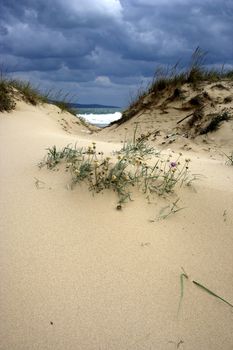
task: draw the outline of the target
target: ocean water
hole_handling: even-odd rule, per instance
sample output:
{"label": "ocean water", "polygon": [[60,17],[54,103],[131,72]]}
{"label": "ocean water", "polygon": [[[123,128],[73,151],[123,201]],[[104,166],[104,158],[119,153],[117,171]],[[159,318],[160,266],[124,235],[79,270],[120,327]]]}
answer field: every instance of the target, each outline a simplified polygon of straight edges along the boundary
{"label": "ocean water", "polygon": [[85,119],[89,123],[100,127],[104,127],[108,125],[112,122],[121,118],[122,114],[120,109],[118,108],[79,108],[79,110],[77,115],[80,116]]}

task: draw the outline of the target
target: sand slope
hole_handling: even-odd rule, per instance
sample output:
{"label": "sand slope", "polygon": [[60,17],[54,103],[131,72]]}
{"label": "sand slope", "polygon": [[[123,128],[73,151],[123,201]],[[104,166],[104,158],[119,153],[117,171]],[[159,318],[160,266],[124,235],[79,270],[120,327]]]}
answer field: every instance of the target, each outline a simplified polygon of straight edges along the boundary
{"label": "sand slope", "polygon": [[[150,206],[140,194],[134,194],[134,201],[126,205],[123,211],[115,210],[116,199],[112,193],[106,193],[93,197],[84,186],[77,187],[72,191],[68,190],[69,175],[61,171],[55,172],[44,169],[39,170],[37,164],[45,154],[45,148],[54,144],[62,146],[76,142],[80,145],[88,145],[91,139],[96,139],[98,148],[107,152],[120,147],[120,143],[104,142],[104,137],[88,134],[83,126],[77,125],[72,117],[66,116],[68,124],[74,128],[63,129],[60,124],[61,116],[55,106],[32,107],[21,102],[15,112],[0,115],[0,169],[1,173],[0,194],[1,226],[0,239],[1,250],[0,323],[0,350],[63,350],[92,349],[110,350],[176,349],[231,350],[233,346],[233,309],[194,285],[192,279],[200,282],[233,304],[233,168],[226,166],[224,157],[220,155],[210,158],[209,153],[194,151],[184,154],[192,158],[192,172],[204,175],[200,181],[194,183],[195,188],[181,188],[169,199],[156,198]],[[185,209],[165,220],[150,222],[168,202],[178,198]],[[181,266],[187,273],[190,279],[184,282],[184,295],[179,315],[177,314],[180,297],[180,282]]]}
{"label": "sand slope", "polygon": [[[199,151],[218,148],[225,151],[233,148],[233,119],[223,122],[218,130],[206,134],[200,135],[200,130],[206,127],[208,123],[212,120],[214,116],[226,113],[233,117],[233,81],[222,80],[218,83],[203,82],[196,88],[189,84],[184,84],[178,88],[174,86],[166,89],[158,94],[149,94],[139,100],[137,105],[130,108],[123,113],[123,117],[120,121],[116,121],[112,126],[105,129],[100,133],[99,137],[106,138],[113,140],[123,141],[125,137],[131,135],[136,124],[138,125],[138,133],[149,135],[149,139],[156,142],[160,147],[170,147],[171,144],[173,148],[193,149]],[[127,120],[121,124],[121,120]]]}

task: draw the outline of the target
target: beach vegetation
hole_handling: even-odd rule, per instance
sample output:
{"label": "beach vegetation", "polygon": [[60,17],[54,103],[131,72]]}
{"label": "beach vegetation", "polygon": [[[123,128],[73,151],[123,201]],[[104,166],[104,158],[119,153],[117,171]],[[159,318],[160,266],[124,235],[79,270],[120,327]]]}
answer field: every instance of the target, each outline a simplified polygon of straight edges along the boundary
{"label": "beach vegetation", "polygon": [[222,69],[211,68],[207,68],[205,64],[206,54],[199,46],[193,53],[189,65],[185,68],[181,68],[179,62],[170,67],[165,67],[161,66],[156,68],[154,76],[152,80],[144,90],[141,87],[133,100],[132,98],[129,105],[122,115],[122,118],[111,123],[119,125],[122,124],[139,113],[143,113],[163,97],[166,92],[170,95],[170,100],[183,100],[183,95],[181,87],[185,84],[189,84],[194,90],[199,88],[200,84],[204,82],[212,83],[224,80],[233,80],[233,70],[225,70],[223,65]]}
{"label": "beach vegetation", "polygon": [[88,122],[84,119],[86,118],[81,117],[83,116],[78,115],[78,118],[81,124],[85,127],[89,129],[90,128],[90,124],[88,124]]}
{"label": "beach vegetation", "polygon": [[142,141],[138,137],[135,141],[130,144],[124,145],[120,151],[114,153],[112,157],[104,156],[104,153],[97,151],[94,141],[90,146],[83,148],[73,147],[69,145],[59,150],[54,146],[47,149],[47,154],[44,159],[40,162],[39,167],[45,166],[49,169],[53,169],[63,163],[66,170],[70,172],[71,176],[71,188],[75,185],[84,182],[88,185],[88,189],[94,193],[99,193],[105,190],[111,190],[117,194],[117,209],[121,209],[123,203],[131,200],[131,193],[133,188],[140,190],[149,199],[152,194],[165,195],[173,192],[178,182],[181,186],[187,182],[189,178],[189,159],[182,161],[182,154],[175,156],[172,154],[162,157],[157,150],[147,144],[146,140]]}
{"label": "beach vegetation", "polygon": [[[172,215],[173,215],[178,212],[184,209],[184,207],[179,207],[178,203],[180,199],[178,198],[176,201],[169,205],[164,207],[160,210],[160,212],[158,216],[158,220],[163,220]],[[153,221],[155,220],[150,220]]]}
{"label": "beach vegetation", "polygon": [[209,121],[205,127],[200,130],[200,133],[201,135],[218,130],[223,122],[226,121],[228,121],[232,119],[232,117],[227,111],[224,111],[224,112],[213,116]]}
{"label": "beach vegetation", "polygon": [[48,102],[47,96],[46,95],[41,93],[38,88],[34,87],[29,81],[25,81],[17,79],[10,79],[12,80],[8,80],[9,85],[13,87],[21,96],[24,101],[33,105],[36,105],[40,103],[44,103]]}
{"label": "beach vegetation", "polygon": [[1,79],[0,82],[0,112],[4,112],[4,111],[8,112],[14,109],[16,104],[14,100],[12,95],[13,95],[12,87],[8,85],[6,81]]}
{"label": "beach vegetation", "polygon": [[68,101],[70,100],[69,93],[65,94],[61,91],[56,91],[52,89],[42,92],[39,87],[35,87],[31,82],[18,79],[11,78],[2,72],[0,72],[0,112],[8,111],[8,112],[14,109],[16,105],[16,99],[20,98],[26,102],[35,106],[36,105],[46,103],[50,103],[55,105],[60,108],[62,112],[68,112],[76,116],[77,112],[71,107]]}
{"label": "beach vegetation", "polygon": [[60,108],[62,112],[68,112],[73,115],[75,116],[77,115],[77,111],[73,108],[71,106],[71,102],[75,97],[76,96],[72,96],[69,92],[67,93],[66,93],[62,90],[55,91],[54,89],[50,89],[46,94],[46,97],[49,102],[55,105]]}

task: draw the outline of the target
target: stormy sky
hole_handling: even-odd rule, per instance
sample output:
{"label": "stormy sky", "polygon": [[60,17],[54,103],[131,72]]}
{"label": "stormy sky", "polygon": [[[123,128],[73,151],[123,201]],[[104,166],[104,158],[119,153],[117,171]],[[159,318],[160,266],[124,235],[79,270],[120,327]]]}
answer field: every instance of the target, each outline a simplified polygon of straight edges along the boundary
{"label": "stormy sky", "polygon": [[173,65],[179,60],[184,67],[189,62],[191,54],[197,46],[208,52],[206,64],[216,66],[224,64],[226,68],[233,68],[233,0],[65,0],[0,0],[0,63],[10,73],[14,76],[29,80],[43,89],[53,88],[71,93],[74,101],[81,103],[94,103],[111,104],[123,106],[127,105],[140,87],[147,84],[153,76],[155,70],[158,65]]}

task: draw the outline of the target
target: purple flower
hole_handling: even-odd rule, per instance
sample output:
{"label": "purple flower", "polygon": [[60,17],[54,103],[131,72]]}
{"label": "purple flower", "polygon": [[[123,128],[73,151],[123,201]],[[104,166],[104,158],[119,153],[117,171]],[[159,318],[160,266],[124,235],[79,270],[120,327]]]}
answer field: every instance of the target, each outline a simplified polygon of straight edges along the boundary
{"label": "purple flower", "polygon": [[177,166],[177,163],[175,162],[171,162],[170,164],[170,168],[171,167],[173,168]]}

